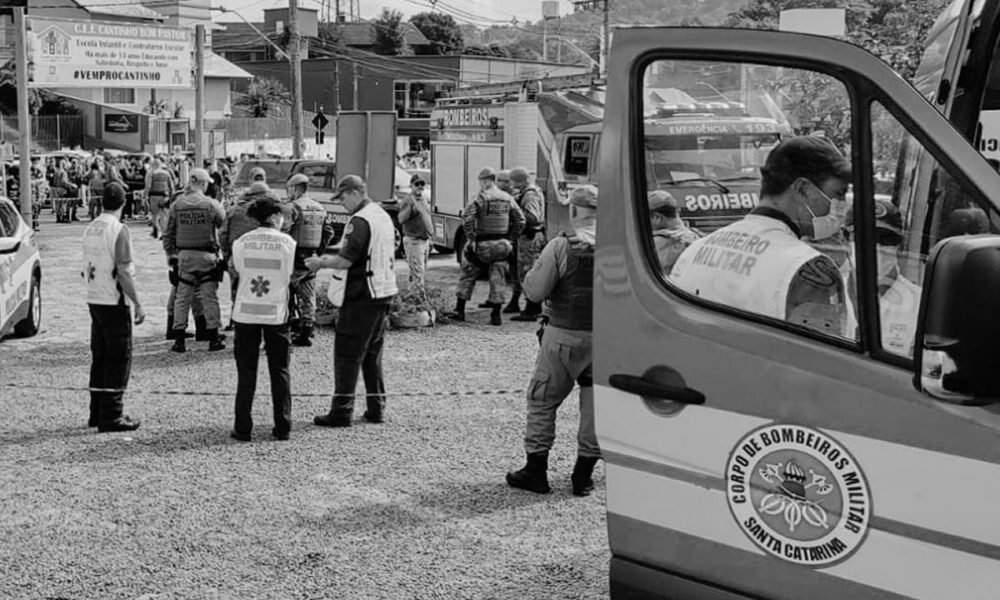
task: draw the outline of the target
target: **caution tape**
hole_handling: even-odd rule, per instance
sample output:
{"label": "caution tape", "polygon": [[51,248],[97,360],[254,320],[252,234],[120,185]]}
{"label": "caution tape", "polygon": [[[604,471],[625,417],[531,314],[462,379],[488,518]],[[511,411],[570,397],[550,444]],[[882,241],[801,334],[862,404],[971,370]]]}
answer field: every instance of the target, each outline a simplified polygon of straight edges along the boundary
{"label": "caution tape", "polygon": [[[126,392],[130,395],[175,396],[208,396],[231,397],[235,395],[235,390],[229,392],[186,390],[142,390],[64,386],[27,385],[8,383],[3,386],[9,388],[29,390],[64,391],[110,393]],[[387,392],[380,394],[364,394],[388,397],[436,397],[481,396],[522,395],[527,391],[523,389],[497,389],[495,390],[433,391]],[[292,397],[315,397],[328,398],[332,396],[332,391],[322,393],[293,393]]]}

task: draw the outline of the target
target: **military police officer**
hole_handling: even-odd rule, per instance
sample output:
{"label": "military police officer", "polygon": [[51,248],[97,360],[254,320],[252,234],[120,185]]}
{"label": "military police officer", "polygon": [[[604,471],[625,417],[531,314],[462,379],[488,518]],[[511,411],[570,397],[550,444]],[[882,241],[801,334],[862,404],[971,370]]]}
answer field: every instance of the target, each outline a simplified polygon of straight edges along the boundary
{"label": "military police officer", "polygon": [[654,190],[647,195],[651,221],[651,225],[654,245],[663,275],[668,275],[682,252],[692,243],[700,237],[698,233],[688,228],[679,217],[679,208],[675,199],[669,192],[662,190]]}
{"label": "military police officer", "polygon": [[575,382],[580,384],[580,413],[578,435],[578,456],[571,477],[573,494],[587,496],[593,490],[592,471],[601,454],[595,431],[592,367],[592,326],[594,253],[597,198],[597,188],[587,185],[574,190],[570,199],[571,222],[575,231],[570,235],[562,234],[547,244],[526,276],[523,285],[525,297],[537,303],[545,302],[545,315],[538,358],[527,396],[527,424],[524,444],[527,457],[526,465],[521,469],[507,474],[506,479],[510,486],[538,493],[548,493],[550,489],[547,476],[548,455],[554,440],[557,409],[573,389]]}
{"label": "military police officer", "polygon": [[520,233],[524,226],[524,215],[511,196],[496,187],[496,171],[488,167],[481,170],[478,177],[481,189],[463,213],[463,229],[467,243],[462,258],[462,274],[456,292],[457,299],[455,311],[450,317],[460,321],[465,321],[465,304],[471,297],[476,280],[483,269],[488,269],[490,290],[489,301],[492,310],[490,324],[501,325],[500,312],[503,306],[506,283],[506,260],[513,247],[509,238]]}
{"label": "military police officer", "polygon": [[223,225],[225,218],[224,210],[219,202],[207,197],[204,193],[212,179],[204,169],[192,169],[187,192],[175,201],[170,210],[167,227],[163,237],[163,245],[168,257],[168,261],[176,270],[179,283],[174,306],[174,330],[182,333],[176,337],[171,350],[177,352],[186,352],[186,346],[183,332],[186,328],[189,308],[196,288],[200,291],[205,315],[210,352],[226,348],[218,331],[220,324],[220,310],[217,293],[221,273],[219,267],[217,229]]}
{"label": "military police officer", "polygon": [[290,177],[287,182],[287,192],[292,208],[292,223],[288,233],[296,241],[295,266],[291,281],[296,313],[291,320],[292,343],[297,346],[311,346],[316,308],[315,285],[316,274],[305,266],[304,258],[321,255],[336,233],[324,207],[307,195],[309,180],[306,175],[299,173]]}
{"label": "military police officer", "polygon": [[[519,291],[523,283],[523,278],[533,265],[538,255],[545,246],[544,203],[544,195],[541,189],[530,181],[528,170],[520,166],[510,171],[510,181],[515,190],[514,198],[524,213],[526,225],[517,239],[517,270],[513,279],[515,283],[514,292],[511,300],[504,313],[519,313]],[[513,321],[534,321],[541,315],[541,305],[526,299],[526,306],[521,314],[512,318]]]}

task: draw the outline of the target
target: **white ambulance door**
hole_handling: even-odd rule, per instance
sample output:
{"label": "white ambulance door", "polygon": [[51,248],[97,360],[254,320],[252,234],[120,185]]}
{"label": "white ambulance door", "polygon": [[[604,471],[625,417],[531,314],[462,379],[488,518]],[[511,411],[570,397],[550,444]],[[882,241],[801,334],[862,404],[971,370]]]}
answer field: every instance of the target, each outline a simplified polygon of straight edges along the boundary
{"label": "white ambulance door", "polygon": [[[927,253],[936,240],[962,233],[954,227],[970,221],[985,222],[989,232],[1000,233],[996,197],[1000,178],[939,112],[877,58],[856,47],[831,39],[776,32],[699,29],[618,29],[610,58],[608,104],[602,137],[598,241],[595,271],[595,399],[597,430],[606,466],[612,598],[753,598],[798,599],[941,598],[994,599],[1000,586],[1000,523],[994,509],[1000,489],[1000,418],[996,406],[957,408],[915,390],[913,349]],[[784,238],[716,232],[687,257],[707,274],[704,290],[682,289],[661,266],[648,211],[643,99],[647,72],[669,77],[697,73],[725,93],[767,95],[801,131],[828,138],[851,162],[854,229],[815,246],[816,256]],[[898,212],[896,194],[916,172],[911,163],[887,170],[907,144],[916,144],[939,164],[935,187],[927,193],[936,208],[896,215],[875,197],[876,171],[896,173],[889,202]],[[820,265],[798,276],[830,292],[837,317],[804,318],[784,288],[786,255],[800,253]],[[658,168],[682,171],[691,157],[682,150],[657,154]],[[835,178],[817,178],[817,194],[842,195]],[[892,286],[884,290],[876,273],[891,263]],[[805,181],[801,187],[813,203],[819,200]]]}
{"label": "white ambulance door", "polygon": [[950,114],[951,107],[955,99],[961,70],[968,57],[968,44],[976,23],[974,12],[983,10],[984,0],[952,0],[928,32],[926,44],[914,80],[914,86],[944,114]]}

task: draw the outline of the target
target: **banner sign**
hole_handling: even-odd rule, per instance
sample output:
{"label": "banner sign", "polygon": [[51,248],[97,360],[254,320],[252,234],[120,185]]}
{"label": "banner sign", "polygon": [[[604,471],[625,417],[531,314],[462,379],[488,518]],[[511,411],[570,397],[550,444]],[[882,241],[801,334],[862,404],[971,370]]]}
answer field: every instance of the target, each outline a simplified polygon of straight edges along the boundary
{"label": "banner sign", "polygon": [[29,70],[29,87],[174,88],[193,89],[193,30],[160,27],[139,24],[65,20],[29,17],[27,21],[30,29],[28,37],[29,63],[34,67]]}
{"label": "banner sign", "polygon": [[115,133],[138,133],[138,123],[139,119],[138,115],[120,114],[104,114],[104,131]]}

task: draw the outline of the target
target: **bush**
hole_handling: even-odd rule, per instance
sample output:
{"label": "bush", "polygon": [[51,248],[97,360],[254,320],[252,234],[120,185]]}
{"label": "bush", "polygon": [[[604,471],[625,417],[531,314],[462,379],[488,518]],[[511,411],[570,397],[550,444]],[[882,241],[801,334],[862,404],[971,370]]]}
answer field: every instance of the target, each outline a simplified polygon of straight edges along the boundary
{"label": "bush", "polygon": [[[444,288],[432,285],[428,286],[411,285],[395,296],[390,305],[390,317],[407,316],[416,314],[423,310],[434,311],[436,323],[448,323],[448,318],[443,316],[451,309],[452,297]],[[318,326],[329,326],[334,324],[339,310],[331,304],[327,297],[330,278],[324,278],[316,284],[316,312],[315,321]]]}

